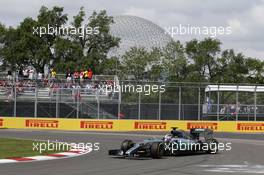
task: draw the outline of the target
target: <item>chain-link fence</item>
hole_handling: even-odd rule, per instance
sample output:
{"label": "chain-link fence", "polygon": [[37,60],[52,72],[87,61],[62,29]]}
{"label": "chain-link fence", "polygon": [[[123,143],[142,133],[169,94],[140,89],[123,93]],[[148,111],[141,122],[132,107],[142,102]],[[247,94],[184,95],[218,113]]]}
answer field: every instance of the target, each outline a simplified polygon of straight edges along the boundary
{"label": "chain-link fence", "polygon": [[[152,94],[148,96],[140,94],[134,94],[135,99],[131,100],[124,100],[124,93],[122,93],[122,106],[125,106],[124,112],[126,112],[126,118],[169,120],[234,120],[257,121],[264,121],[264,86],[259,85],[237,84],[238,85],[230,84],[218,84],[196,83],[165,83],[166,91],[161,93]],[[147,84],[152,84],[148,82],[143,82]],[[133,112],[129,109],[133,109]]]}
{"label": "chain-link fence", "polygon": [[109,119],[136,119],[147,120],[151,119],[158,120],[239,120],[264,121],[264,86],[248,85],[229,85],[193,83],[169,83],[142,81],[125,81],[94,79],[93,80],[64,82],[52,80],[48,82],[43,81],[23,80],[24,81],[4,80],[0,80],[0,116],[13,117],[39,117],[74,118]]}

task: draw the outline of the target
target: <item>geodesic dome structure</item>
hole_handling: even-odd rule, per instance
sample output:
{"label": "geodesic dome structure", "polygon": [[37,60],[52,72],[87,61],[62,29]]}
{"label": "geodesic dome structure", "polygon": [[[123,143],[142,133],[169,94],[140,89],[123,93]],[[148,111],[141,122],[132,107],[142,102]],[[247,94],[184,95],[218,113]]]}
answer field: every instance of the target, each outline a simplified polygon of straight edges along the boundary
{"label": "geodesic dome structure", "polygon": [[113,56],[122,55],[132,47],[143,47],[149,50],[154,47],[161,48],[167,45],[173,39],[167,34],[166,34],[164,29],[150,21],[140,17],[126,15],[122,15],[120,16],[114,16],[114,21],[115,23],[110,26],[110,32],[113,36],[121,38],[121,41],[119,45],[119,48],[115,48],[110,51],[110,56]]}

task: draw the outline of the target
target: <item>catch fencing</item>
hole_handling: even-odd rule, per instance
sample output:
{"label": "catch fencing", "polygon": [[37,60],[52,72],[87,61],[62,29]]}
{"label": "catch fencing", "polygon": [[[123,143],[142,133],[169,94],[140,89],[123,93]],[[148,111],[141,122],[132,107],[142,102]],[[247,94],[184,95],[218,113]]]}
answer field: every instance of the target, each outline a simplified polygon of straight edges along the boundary
{"label": "catch fencing", "polygon": [[[75,118],[98,119],[113,119],[156,120],[211,120],[220,121],[227,120],[260,121],[264,121],[264,86],[259,85],[235,84],[182,83],[170,83],[142,81],[120,81],[112,77],[101,79],[97,77],[97,79],[87,80],[80,82],[80,80],[73,80],[69,82],[60,80],[10,80],[4,79],[0,80],[0,116],[9,117],[24,117],[47,118]],[[115,88],[117,85],[122,86],[128,85],[134,87],[133,91],[121,91]],[[155,88],[155,93],[152,86],[159,87],[164,86],[164,91]],[[142,91],[137,90],[141,85]]]}

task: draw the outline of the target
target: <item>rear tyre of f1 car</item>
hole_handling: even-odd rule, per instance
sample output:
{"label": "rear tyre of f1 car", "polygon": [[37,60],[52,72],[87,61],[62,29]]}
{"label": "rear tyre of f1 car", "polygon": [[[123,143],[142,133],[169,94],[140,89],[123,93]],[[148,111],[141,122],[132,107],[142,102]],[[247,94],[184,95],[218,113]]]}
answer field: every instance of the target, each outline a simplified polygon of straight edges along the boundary
{"label": "rear tyre of f1 car", "polygon": [[124,153],[128,150],[133,147],[134,144],[132,140],[124,140],[121,144],[121,149]]}
{"label": "rear tyre of f1 car", "polygon": [[152,143],[150,151],[151,151],[150,154],[151,152],[151,157],[157,159],[162,158],[164,151],[162,144],[163,143],[157,142],[153,142],[155,143]]}
{"label": "rear tyre of f1 car", "polygon": [[217,140],[216,139],[212,139],[207,142],[208,144],[208,149],[207,153],[210,154],[214,154],[218,153],[218,144],[219,144]]}

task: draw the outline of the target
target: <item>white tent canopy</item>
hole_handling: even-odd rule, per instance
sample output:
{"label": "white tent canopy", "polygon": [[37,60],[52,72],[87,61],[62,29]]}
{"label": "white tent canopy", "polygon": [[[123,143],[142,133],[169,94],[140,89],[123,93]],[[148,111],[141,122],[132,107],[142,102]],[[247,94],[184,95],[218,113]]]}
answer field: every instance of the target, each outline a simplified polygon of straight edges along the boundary
{"label": "white tent canopy", "polygon": [[209,85],[205,88],[205,92],[221,91],[232,92],[237,92],[235,91],[242,92],[264,92],[264,86],[242,86],[226,85]]}

